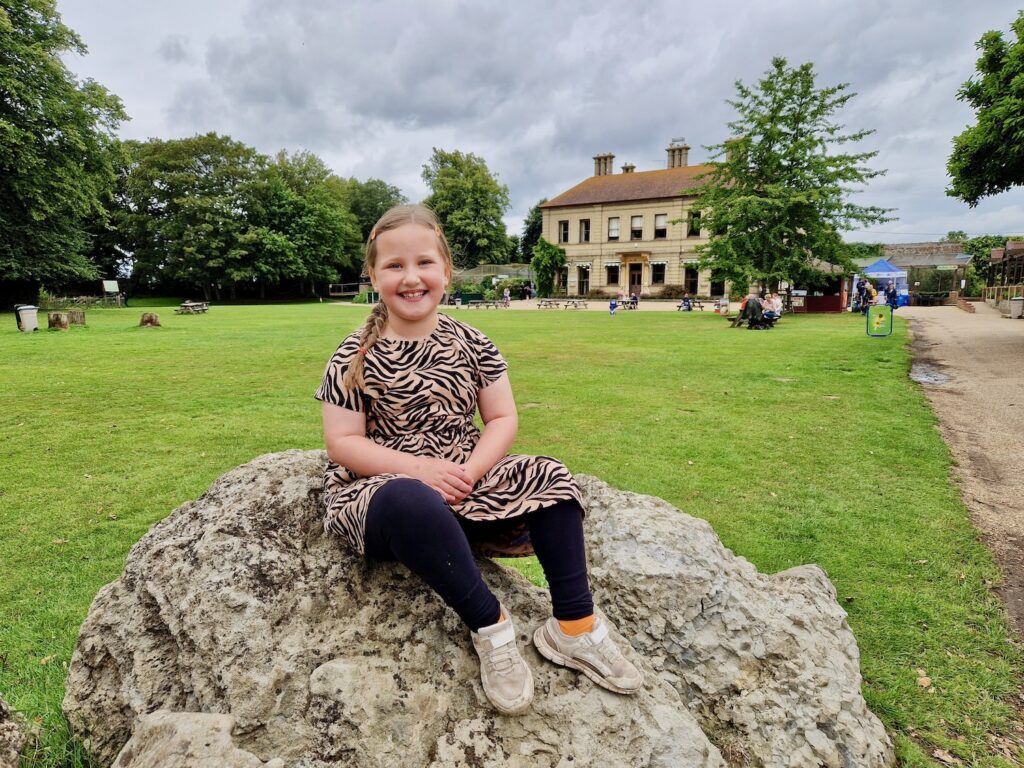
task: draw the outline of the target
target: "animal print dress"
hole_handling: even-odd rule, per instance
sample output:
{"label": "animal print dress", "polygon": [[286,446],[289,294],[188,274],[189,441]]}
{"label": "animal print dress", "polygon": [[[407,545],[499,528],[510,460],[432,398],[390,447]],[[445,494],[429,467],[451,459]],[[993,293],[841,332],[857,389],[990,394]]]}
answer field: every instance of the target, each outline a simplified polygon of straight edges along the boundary
{"label": "animal print dress", "polygon": [[[465,463],[481,436],[474,422],[478,391],[499,379],[508,366],[494,345],[482,332],[441,313],[435,330],[425,339],[413,341],[379,339],[364,357],[364,388],[346,391],[341,379],[359,346],[359,332],[349,335],[332,356],[315,397],[320,400],[366,414],[366,437],[378,444],[407,453]],[[567,467],[553,458],[510,454],[495,464],[480,480],[466,498],[451,507],[456,514],[470,521],[507,521],[501,525],[476,526],[488,533],[483,539],[470,538],[474,548],[483,555],[516,556],[532,554],[524,515],[563,500],[574,499],[583,505],[579,490]],[[363,477],[330,461],[325,470],[326,531],[341,535],[359,552],[364,553],[364,534],[367,511],[373,494],[388,481],[405,475],[386,474]]]}

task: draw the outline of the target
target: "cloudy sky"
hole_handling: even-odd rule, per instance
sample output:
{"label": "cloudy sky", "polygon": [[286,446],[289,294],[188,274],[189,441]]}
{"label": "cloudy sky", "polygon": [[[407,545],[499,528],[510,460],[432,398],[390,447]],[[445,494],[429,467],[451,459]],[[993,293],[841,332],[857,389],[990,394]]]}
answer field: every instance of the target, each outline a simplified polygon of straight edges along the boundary
{"label": "cloudy sky", "polygon": [[227,134],[265,152],[307,150],[321,156],[339,175],[385,179],[416,201],[427,194],[419,172],[435,147],[478,153],[511,192],[510,231],[517,233],[527,210],[542,197],[553,197],[592,174],[595,153],[614,152],[616,169],[630,161],[640,170],[663,168],[669,139],[686,137],[692,164],[708,157],[703,147],[726,138],[735,80],[754,84],[778,54],[794,64],[813,61],[822,86],[847,81],[857,94],[839,117],[847,127],[876,129],[862,147],[880,152],[872,165],[888,170],[857,196],[857,202],[895,208],[897,220],[846,238],[890,243],[930,240],[956,228],[974,234],[1024,232],[1024,188],[987,200],[974,209],[945,196],[945,165],[952,137],[972,121],[972,112],[955,98],[959,85],[974,73],[976,40],[988,29],[1007,29],[1017,13],[1016,2],[932,0],[743,0],[731,3],[649,0],[642,3],[520,0],[514,3],[461,0],[177,0],[161,4],[122,0],[58,0],[58,10],[90,49],[85,57],[70,57],[67,64],[81,77],[93,77],[123,99],[131,119],[120,131],[125,138],[180,137],[211,131]]}

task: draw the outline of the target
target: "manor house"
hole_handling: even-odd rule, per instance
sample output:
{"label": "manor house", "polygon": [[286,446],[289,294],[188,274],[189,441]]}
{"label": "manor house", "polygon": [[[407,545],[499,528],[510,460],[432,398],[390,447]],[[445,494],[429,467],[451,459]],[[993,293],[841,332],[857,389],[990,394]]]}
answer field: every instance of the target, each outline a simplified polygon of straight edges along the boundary
{"label": "manor house", "polygon": [[699,177],[712,169],[709,165],[688,165],[689,146],[683,140],[673,140],[667,148],[667,168],[637,172],[632,164],[623,165],[620,173],[614,173],[612,153],[594,156],[594,175],[542,205],[543,238],[565,249],[567,264],[560,276],[560,286],[570,295],[634,293],[642,297],[658,297],[667,286],[682,287],[692,295],[715,297],[725,295],[726,285],[707,271],[698,272],[695,247],[707,242],[707,233],[701,229],[700,211],[691,210],[695,190],[702,182]]}

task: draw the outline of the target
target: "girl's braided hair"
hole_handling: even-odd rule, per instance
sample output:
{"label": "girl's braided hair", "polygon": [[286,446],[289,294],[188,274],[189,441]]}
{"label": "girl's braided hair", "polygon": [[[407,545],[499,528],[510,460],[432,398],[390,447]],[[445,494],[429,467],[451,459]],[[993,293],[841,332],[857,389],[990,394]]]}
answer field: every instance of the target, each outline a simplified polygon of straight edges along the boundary
{"label": "girl's braided hair", "polygon": [[[419,225],[433,230],[437,236],[439,250],[450,274],[453,264],[450,248],[434,212],[426,206],[419,204],[394,206],[382,215],[370,232],[366,243],[363,275],[368,276],[369,270],[375,268],[377,253],[377,237],[382,233],[410,223]],[[364,384],[363,373],[364,357],[381,337],[387,325],[388,311],[383,301],[378,301],[369,315],[360,333],[358,353],[351,360],[342,378],[342,386],[348,390],[362,388]]]}

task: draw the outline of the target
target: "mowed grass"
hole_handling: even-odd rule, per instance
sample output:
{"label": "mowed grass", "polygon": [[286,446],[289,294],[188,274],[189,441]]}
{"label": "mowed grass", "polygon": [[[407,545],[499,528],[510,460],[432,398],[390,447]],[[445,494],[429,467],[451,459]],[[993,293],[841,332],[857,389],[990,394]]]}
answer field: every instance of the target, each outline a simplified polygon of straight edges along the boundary
{"label": "mowed grass", "polygon": [[[1021,650],[1010,640],[1003,610],[989,590],[998,575],[970,523],[949,473],[950,457],[919,387],[909,380],[904,322],[892,338],[867,338],[859,317],[793,315],[769,332],[734,330],[712,313],[465,312],[457,314],[491,335],[508,360],[522,424],[515,450],[559,456],[575,471],[593,474],[620,488],[661,496],[687,513],[710,520],[726,545],[768,573],[813,562],[827,570],[859,641],[866,699],[893,734],[904,766],[934,765],[937,749],[973,766],[1004,766],[1020,761],[1018,697],[1022,668]],[[87,328],[18,335],[11,315],[0,316],[0,587],[0,694],[40,727],[39,744],[26,761],[32,768],[86,765],[59,712],[64,678],[81,622],[98,588],[119,576],[127,552],[149,527],[231,468],[265,452],[321,446],[319,406],[312,397],[327,360],[342,337],[361,323],[367,308],[332,304],[215,307],[206,315],[180,317],[161,306],[162,329],[137,328],[140,308],[89,311]],[[524,570],[539,580],[536,563],[524,562]]]}

